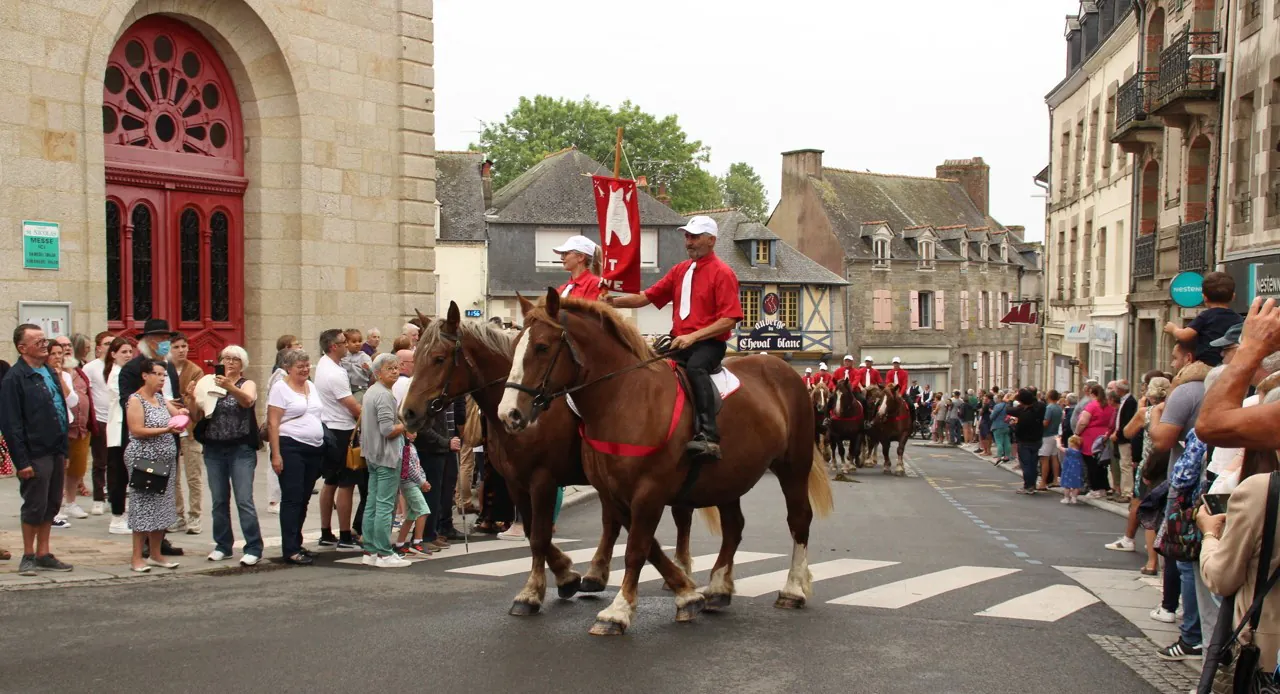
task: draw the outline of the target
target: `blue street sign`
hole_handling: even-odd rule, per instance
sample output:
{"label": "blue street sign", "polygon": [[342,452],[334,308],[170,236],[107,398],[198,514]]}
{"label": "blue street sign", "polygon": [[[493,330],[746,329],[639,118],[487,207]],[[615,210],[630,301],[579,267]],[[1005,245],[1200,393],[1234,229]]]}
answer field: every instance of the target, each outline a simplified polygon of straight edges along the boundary
{"label": "blue street sign", "polygon": [[470,318],[478,318],[482,317],[482,310],[478,309],[465,309],[465,317]]}

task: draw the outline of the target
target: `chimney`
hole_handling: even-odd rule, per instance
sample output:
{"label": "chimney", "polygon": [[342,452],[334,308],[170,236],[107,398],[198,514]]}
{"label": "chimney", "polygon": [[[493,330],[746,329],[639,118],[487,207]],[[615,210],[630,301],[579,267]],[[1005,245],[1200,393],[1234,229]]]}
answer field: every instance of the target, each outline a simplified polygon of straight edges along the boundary
{"label": "chimney", "polygon": [[669,207],[672,207],[672,199],[667,190],[666,183],[660,183],[658,192],[655,198],[657,201]]}
{"label": "chimney", "polygon": [[801,149],[783,153],[782,192],[783,199],[792,194],[801,194],[807,185],[807,178],[812,177],[819,180],[823,179],[822,166],[823,149]]}
{"label": "chimney", "polygon": [[485,160],[481,165],[480,171],[481,173],[484,207],[487,212],[492,206],[492,199],[493,195],[491,171],[493,164],[492,160]]}
{"label": "chimney", "polygon": [[936,178],[957,179],[974,204],[983,215],[989,215],[989,204],[990,168],[980,156],[967,160],[948,160],[936,168]]}

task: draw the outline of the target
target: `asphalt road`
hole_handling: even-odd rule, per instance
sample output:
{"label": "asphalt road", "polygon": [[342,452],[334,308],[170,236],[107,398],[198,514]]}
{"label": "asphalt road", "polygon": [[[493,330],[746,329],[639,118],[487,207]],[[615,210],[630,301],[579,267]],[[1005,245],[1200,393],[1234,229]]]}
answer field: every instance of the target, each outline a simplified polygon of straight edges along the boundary
{"label": "asphalt road", "polygon": [[[284,692],[375,691],[846,692],[898,693],[1160,692],[1096,643],[1095,637],[1136,637],[1142,634],[1104,603],[1088,604],[1047,622],[1016,617],[1042,609],[1015,599],[1056,585],[1076,597],[1075,584],[1054,566],[1085,566],[1137,570],[1141,557],[1101,549],[1119,530],[1122,519],[1096,509],[1059,505],[1057,495],[1016,496],[1017,479],[961,451],[912,446],[907,457],[920,476],[897,479],[864,469],[852,484],[835,484],[836,512],[814,525],[811,563],[848,559],[880,561],[885,565],[814,582],[814,600],[801,612],[774,609],[776,588],[758,597],[738,596],[729,610],[677,625],[672,597],[653,582],[642,584],[639,611],[626,637],[592,638],[586,632],[612,595],[557,601],[552,587],[541,615],[518,619],[505,613],[525,576],[480,576],[447,570],[490,571],[493,562],[523,558],[524,546],[422,562],[406,569],[381,570],[334,562],[332,553],[316,566],[217,576],[148,579],[0,593],[0,692],[136,691],[171,692]],[[737,580],[787,569],[790,547],[781,495],[773,479],[767,476],[743,503],[748,525],[740,552],[760,553],[735,571]],[[592,501],[567,510],[559,525],[566,549],[593,548],[599,531],[598,506]],[[695,520],[693,555],[712,554],[718,541]],[[999,574],[913,602],[940,582],[984,574]],[[1001,606],[1015,618],[975,614]],[[660,533],[668,544],[675,536],[668,518]],[[940,572],[934,581],[897,582]]]}

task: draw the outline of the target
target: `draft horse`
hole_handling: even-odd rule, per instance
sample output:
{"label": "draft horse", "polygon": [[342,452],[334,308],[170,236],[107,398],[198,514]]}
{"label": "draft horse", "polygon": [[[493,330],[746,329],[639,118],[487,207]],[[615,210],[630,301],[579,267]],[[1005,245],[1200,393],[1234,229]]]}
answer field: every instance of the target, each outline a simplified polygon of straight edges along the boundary
{"label": "draft horse", "polygon": [[[860,455],[864,436],[864,413],[861,404],[853,393],[852,387],[847,379],[841,379],[836,384],[834,405],[831,410],[827,433],[830,448],[832,452],[832,462],[837,474],[837,480],[844,479],[846,473],[851,473],[856,463],[851,466],[851,461],[857,461]],[[850,452],[846,456],[845,447],[847,442]]]}
{"label": "draft horse", "polygon": [[[582,468],[581,443],[576,418],[564,402],[553,403],[545,413],[540,427],[516,434],[507,433],[496,415],[511,364],[512,338],[506,331],[487,322],[462,320],[457,305],[451,301],[446,319],[433,321],[418,315],[425,326],[415,354],[414,376],[401,410],[408,430],[417,432],[448,403],[467,394],[473,397],[487,423],[486,456],[504,478],[527,529],[532,557],[531,570],[526,584],[514,600],[509,613],[516,616],[530,616],[540,611],[546,592],[545,566],[553,570],[560,599],[567,599],[579,592],[603,592],[608,582],[613,549],[622,526],[605,513],[603,533],[587,574],[582,577],[572,569],[573,562],[552,543],[552,517],[557,487],[588,482]],[[678,530],[677,557],[686,571],[692,572],[689,542],[692,507],[671,509]]]}
{"label": "draft horse", "polygon": [[[656,560],[658,570],[676,595],[677,621],[689,621],[707,605],[729,605],[733,591],[733,559],[745,526],[739,499],[772,469],[784,491],[793,546],[791,567],[775,607],[801,608],[812,592],[806,547],[814,511],[825,515],[832,507],[830,486],[822,464],[815,456],[813,412],[803,380],[783,361],[767,356],[738,357],[724,360],[742,382],[737,394],[725,400],[718,416],[723,433],[722,459],[698,465],[686,458],[684,448],[693,433],[693,413],[674,366],[655,355],[643,337],[606,304],[561,297],[551,289],[539,306],[521,297],[525,328],[517,340],[506,392],[499,407],[500,418],[510,433],[542,426],[539,415],[560,395],[571,394],[583,418],[583,465],[589,481],[599,490],[602,506],[628,528],[625,577],[612,605],[599,613],[590,634],[619,636],[629,627],[635,613],[640,572],[646,559]],[[717,506],[721,518],[722,544],[707,587],[699,592],[688,576],[668,560],[653,536],[665,505]]]}
{"label": "draft horse", "polygon": [[[913,429],[909,408],[906,402],[898,392],[895,384],[888,386],[872,386],[866,393],[868,408],[867,416],[871,417],[871,426],[866,430],[867,443],[865,447],[870,464],[874,466],[875,449],[878,445],[882,449],[884,466],[884,474],[892,474],[898,476],[905,476],[904,451]],[[889,448],[893,442],[897,442],[896,466],[891,468]]]}
{"label": "draft horse", "polygon": [[815,444],[824,462],[832,463],[832,452],[829,447],[828,443],[826,418],[831,392],[820,382],[809,387],[809,395],[814,414],[815,430]]}

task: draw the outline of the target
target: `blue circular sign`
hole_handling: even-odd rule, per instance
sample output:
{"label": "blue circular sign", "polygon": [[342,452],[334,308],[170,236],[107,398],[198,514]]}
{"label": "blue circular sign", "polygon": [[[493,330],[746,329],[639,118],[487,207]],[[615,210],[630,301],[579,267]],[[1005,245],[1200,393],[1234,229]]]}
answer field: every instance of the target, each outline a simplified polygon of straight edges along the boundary
{"label": "blue circular sign", "polygon": [[1203,304],[1203,276],[1196,272],[1181,272],[1172,279],[1169,290],[1173,302],[1182,308],[1193,308]]}

